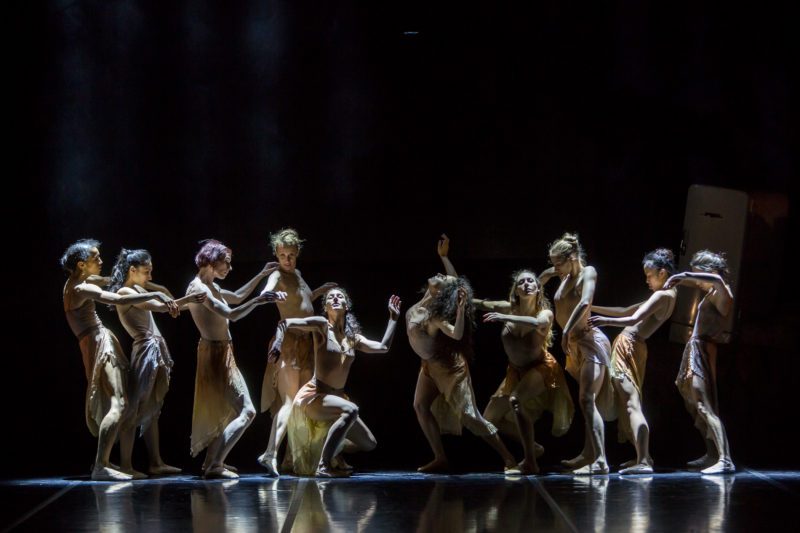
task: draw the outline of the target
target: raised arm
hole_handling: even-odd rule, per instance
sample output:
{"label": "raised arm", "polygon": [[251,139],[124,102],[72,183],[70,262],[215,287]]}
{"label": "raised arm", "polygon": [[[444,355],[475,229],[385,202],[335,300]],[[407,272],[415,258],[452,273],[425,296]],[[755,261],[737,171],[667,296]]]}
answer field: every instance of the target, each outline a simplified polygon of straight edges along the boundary
{"label": "raised arm", "polygon": [[361,351],[367,353],[386,353],[390,349],[399,316],[401,301],[398,296],[392,295],[389,300],[388,306],[389,312],[389,320],[382,340],[379,342],[368,339],[361,335],[357,336],[356,348]]}
{"label": "raised arm", "polygon": [[554,267],[550,267],[542,272],[539,276],[540,285],[544,286],[551,279],[558,276],[557,275]]}
{"label": "raised arm", "polygon": [[609,307],[594,305],[590,307],[592,312],[612,317],[628,317],[633,315],[646,301],[644,302],[640,302],[627,307]]}
{"label": "raised arm", "polygon": [[437,252],[440,257],[445,268],[446,274],[451,276],[458,277],[458,275],[453,265],[448,257],[449,249],[449,239],[446,234],[442,234],[437,244]]}
{"label": "raised arm", "polygon": [[[277,262],[268,262],[265,266],[257,275],[236,291],[230,291],[221,289],[221,293],[227,302],[234,304],[240,304],[247,298],[261,281],[278,269],[279,265]],[[263,291],[259,298],[265,294]]]}
{"label": "raised arm", "polygon": [[329,290],[339,286],[334,282],[327,282],[312,291],[312,296],[311,298],[312,302],[315,301]]}
{"label": "raised arm", "polygon": [[485,311],[492,311],[508,313],[511,309],[511,304],[507,301],[496,301],[477,299],[473,298],[473,304],[477,309]]}
{"label": "raised arm", "polygon": [[575,325],[579,323],[590,310],[596,286],[597,274],[594,267],[588,266],[584,268],[581,293],[581,299],[575,307],[563,330],[562,343],[562,348],[567,343],[570,336]]}
{"label": "raised arm", "polygon": [[[153,312],[167,312],[173,316],[178,316],[180,310],[185,309],[189,303],[202,303],[207,296],[203,293],[195,293],[186,296],[180,299],[165,303],[155,299],[151,299],[144,302],[137,303],[132,305],[137,308]],[[145,289],[135,284],[134,288],[127,287],[123,287],[118,290],[118,294],[124,296],[148,293]]]}
{"label": "raised arm", "polygon": [[[664,310],[669,304],[669,299],[663,291],[656,291],[651,295],[649,299],[635,306],[636,311],[629,315],[619,315],[615,318],[608,317],[594,316],[590,317],[588,321],[590,325],[598,327],[603,326],[625,327],[634,325],[645,319],[653,314]],[[592,310],[595,311],[595,306],[592,306]]]}
{"label": "raised arm", "polygon": [[463,336],[465,319],[466,291],[462,288],[458,288],[458,300],[455,324],[450,324],[447,320],[435,319],[430,320],[442,333],[456,340],[460,340]]}
{"label": "raised arm", "polygon": [[728,285],[722,277],[717,274],[708,272],[683,272],[672,276],[666,281],[663,288],[668,289],[680,285],[689,286],[697,288],[701,288],[699,283],[710,283],[715,290],[715,295],[711,300],[723,316],[727,316],[731,310],[733,303],[733,295]]}
{"label": "raised arm", "polygon": [[328,326],[328,321],[324,317],[318,316],[312,316],[304,318],[291,318],[279,321],[274,340],[268,355],[268,362],[276,362],[280,355],[283,341],[286,331],[290,329],[295,330],[316,332],[322,334]]}

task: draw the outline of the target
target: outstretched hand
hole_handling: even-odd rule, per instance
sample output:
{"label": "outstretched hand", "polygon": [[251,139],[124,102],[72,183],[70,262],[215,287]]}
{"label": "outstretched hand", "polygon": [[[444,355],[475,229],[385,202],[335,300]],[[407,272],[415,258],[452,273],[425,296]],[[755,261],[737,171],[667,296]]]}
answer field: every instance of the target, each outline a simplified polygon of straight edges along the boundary
{"label": "outstretched hand", "polygon": [[449,239],[446,234],[443,233],[438,241],[437,246],[437,252],[440,257],[447,257],[449,252]]}
{"label": "outstretched hand", "polygon": [[261,303],[281,302],[286,300],[287,293],[282,291],[263,291],[256,299]]}
{"label": "outstretched hand", "polygon": [[390,316],[390,320],[396,320],[398,319],[401,306],[401,301],[399,297],[395,295],[392,295],[389,300],[388,305]]}
{"label": "outstretched hand", "polygon": [[264,267],[262,270],[261,274],[264,276],[268,276],[279,268],[279,263],[277,262],[268,262]]}
{"label": "outstretched hand", "polygon": [[495,312],[490,312],[483,315],[483,322],[497,322],[504,321],[505,315]]}
{"label": "outstretched hand", "polygon": [[676,274],[667,279],[668,280],[664,283],[663,290],[667,290],[672,288],[679,284],[684,278],[681,274]]}
{"label": "outstretched hand", "polygon": [[588,318],[588,323],[590,326],[597,327],[607,326],[611,323],[607,317],[595,315]]}
{"label": "outstretched hand", "polygon": [[180,309],[178,304],[176,301],[172,300],[171,302],[166,303],[166,305],[168,309],[169,315],[173,318],[177,318],[180,314]]}

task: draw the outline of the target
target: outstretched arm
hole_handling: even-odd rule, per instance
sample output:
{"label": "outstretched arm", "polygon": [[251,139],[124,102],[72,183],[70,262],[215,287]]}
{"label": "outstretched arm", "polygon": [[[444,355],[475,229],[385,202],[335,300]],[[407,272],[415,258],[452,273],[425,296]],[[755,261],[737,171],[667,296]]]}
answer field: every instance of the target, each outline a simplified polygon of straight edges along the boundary
{"label": "outstretched arm", "polygon": [[[273,272],[278,269],[278,263],[274,262],[268,262],[265,266],[257,275],[236,291],[230,291],[221,289],[221,293],[227,302],[234,304],[240,304],[247,298],[261,281],[262,280]],[[262,296],[266,293],[262,292]]]}
{"label": "outstretched arm", "polygon": [[[665,295],[663,291],[657,291],[646,301],[631,307],[636,307],[636,311],[629,315],[619,315],[615,318],[600,316],[591,316],[588,321],[590,325],[598,327],[603,326],[625,327],[634,325],[645,319],[651,315],[664,309],[669,305],[669,300]],[[595,311],[595,306],[592,306],[592,310]]]}
{"label": "outstretched arm", "polygon": [[549,327],[552,323],[553,319],[553,313],[548,310],[542,310],[536,317],[528,316],[523,316],[491,312],[484,315],[483,322],[506,322],[527,325],[537,328]]}
{"label": "outstretched arm", "polygon": [[511,310],[511,306],[510,302],[506,301],[496,301],[477,299],[474,298],[472,301],[476,308],[480,310],[502,312],[506,313]]}
{"label": "outstretched arm", "polygon": [[440,257],[445,268],[446,274],[451,276],[458,277],[458,275],[453,265],[448,257],[449,249],[449,239],[446,234],[442,234],[437,244],[437,252]]}
{"label": "outstretched arm", "polygon": [[274,340],[268,356],[268,362],[276,362],[280,355],[283,341],[286,331],[291,329],[295,330],[316,332],[321,334],[327,327],[328,323],[326,318],[319,316],[312,316],[304,318],[293,318],[281,320],[278,324]]}
{"label": "outstretched arm", "polygon": [[[178,311],[184,309],[191,303],[202,303],[206,298],[206,294],[202,292],[199,292],[190,294],[167,304],[155,299],[148,300],[144,302],[133,304],[137,308],[153,312],[168,312],[174,316],[179,315]],[[143,294],[148,292],[143,288],[135,284],[135,288],[123,287],[119,289],[118,294],[123,295]]]}
{"label": "outstretched arm", "polygon": [[159,292],[151,292],[137,293],[133,290],[131,294],[120,294],[102,290],[101,288],[93,284],[84,282],[75,286],[74,290],[78,297],[92,299],[108,305],[133,305],[155,299],[165,303],[172,303],[173,301],[170,297],[163,293]]}
{"label": "outstretched arm", "polygon": [[368,339],[361,335],[357,335],[357,341],[356,348],[361,351],[367,353],[386,353],[390,349],[399,316],[401,301],[398,296],[392,295],[389,300],[388,308],[389,310],[389,320],[382,340],[379,342]]}
{"label": "outstretched arm", "polygon": [[639,303],[626,307],[609,307],[593,305],[591,307],[592,312],[612,317],[628,317],[633,315],[645,302],[639,302]]}
{"label": "outstretched arm", "polygon": [[684,272],[672,276],[666,281],[663,288],[668,289],[678,285],[691,286],[696,288],[700,288],[700,283],[711,283],[716,292],[715,296],[711,300],[723,316],[727,316],[731,310],[733,303],[733,295],[729,286],[722,277],[715,273],[701,272]]}
{"label": "outstretched arm", "polygon": [[334,282],[327,282],[312,291],[312,296],[311,298],[312,302],[315,301],[329,290],[339,286]]}
{"label": "outstretched arm", "polygon": [[148,291],[157,291],[162,292],[166,294],[172,298],[175,298],[172,294],[165,286],[155,283],[151,281],[147,281],[143,287]]}
{"label": "outstretched arm", "polygon": [[558,276],[557,275],[554,267],[550,267],[542,272],[539,276],[539,280],[541,285],[543,286],[551,279]]}
{"label": "outstretched arm", "polygon": [[216,298],[207,286],[203,285],[198,285],[201,291],[206,294],[206,298],[202,305],[203,305],[213,312],[231,321],[236,321],[246,316],[256,307],[263,304],[272,302],[285,300],[286,293],[282,292],[270,292],[264,293],[234,308],[230,307],[225,300]]}

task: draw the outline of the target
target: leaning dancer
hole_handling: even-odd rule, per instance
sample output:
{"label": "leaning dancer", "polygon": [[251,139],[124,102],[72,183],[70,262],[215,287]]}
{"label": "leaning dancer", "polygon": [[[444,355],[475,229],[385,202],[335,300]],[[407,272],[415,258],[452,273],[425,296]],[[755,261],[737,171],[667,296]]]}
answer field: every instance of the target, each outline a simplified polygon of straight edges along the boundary
{"label": "leaning dancer", "polygon": [[[312,333],[295,328],[286,332],[283,339],[280,359],[268,362],[262,384],[261,401],[261,412],[269,410],[273,417],[267,449],[258,459],[259,463],[266,468],[269,476],[278,476],[277,453],[286,432],[287,422],[292,409],[292,403],[299,389],[310,380],[314,371]],[[279,266],[268,278],[264,291],[281,291],[286,293],[286,299],[277,305],[282,320],[309,317],[314,314],[313,301],[336,284],[327,283],[312,292],[296,268],[297,259],[303,244],[296,230],[286,227],[270,237],[272,249]],[[275,338],[270,341],[270,351]]]}
{"label": "leaning dancer", "polygon": [[160,292],[148,292],[124,296],[100,289],[110,280],[100,275],[102,262],[99,252],[99,241],[91,239],[82,239],[69,246],[60,260],[61,266],[69,275],[63,290],[63,304],[68,324],[79,341],[87,382],[85,412],[87,425],[92,435],[98,438],[97,452],[91,476],[95,480],[123,481],[132,479],[131,475],[110,466],[109,459],[111,449],[116,441],[120,425],[129,414],[127,388],[128,361],[116,337],[104,327],[95,310],[95,301],[111,305],[134,304],[156,299],[174,308],[174,301],[168,296]]}
{"label": "leaning dancer", "polygon": [[518,437],[523,444],[524,458],[517,466],[522,474],[534,474],[539,472],[536,456],[538,452],[534,438],[534,424],[546,409],[553,414],[552,435],[563,436],[570,427],[574,413],[574,406],[567,387],[561,366],[547,350],[552,344],[552,331],[553,313],[539,281],[533,271],[525,269],[513,273],[508,301],[474,300],[477,308],[490,311],[484,315],[483,322],[500,322],[504,324],[501,337],[508,360],[506,377],[490,400],[483,416],[505,433]]}
{"label": "leaning dancer", "polygon": [[647,356],[646,340],[671,316],[675,305],[676,289],[664,289],[664,285],[669,276],[675,273],[674,257],[672,251],[662,248],[648,253],[642,261],[646,282],[653,294],[645,301],[626,308],[592,306],[592,311],[606,316],[593,316],[588,320],[592,327],[610,326],[625,327],[615,339],[612,348],[611,364],[612,381],[616,394],[615,400],[617,407],[619,442],[629,441],[635,446],[637,458],[623,464],[620,474],[644,474],[653,472],[653,461],[649,451],[649,428],[642,410],[642,392]]}
{"label": "leaning dancer", "polygon": [[[226,278],[231,269],[231,250],[219,241],[207,240],[194,258],[199,271],[187,289],[187,294],[203,293],[207,298],[201,303],[191,303],[189,307],[194,321],[201,335],[198,347],[198,356],[191,438],[191,453],[193,457],[208,446],[203,468],[205,478],[238,478],[237,474],[223,463],[224,459],[256,415],[245,381],[235,362],[228,320],[239,320],[251,312],[256,306],[284,299],[285,293],[268,292],[243,303],[262,279],[272,273],[277,266],[273,263],[267,264],[263,270],[236,292],[221,289],[213,280]],[[240,304],[235,308],[229,307],[229,303]]]}
{"label": "leaning dancer", "polygon": [[733,297],[731,289],[727,282],[728,270],[727,262],[723,255],[706,250],[695,253],[690,263],[692,271],[676,274],[665,282],[665,289],[680,285],[698,288],[706,293],[697,308],[693,333],[685,348],[676,384],[685,402],[686,408],[695,420],[695,425],[706,442],[707,452],[703,457],[689,463],[689,467],[700,468],[703,474],[731,473],[735,471],[725,430],[719,415],[716,378],[717,343],[722,340],[724,320],[733,310]]}
{"label": "leaning dancer", "polygon": [[440,257],[448,274],[437,274],[429,279],[422,299],[411,307],[406,314],[407,332],[411,347],[422,360],[415,391],[414,408],[421,428],[434,454],[433,461],[418,468],[419,472],[439,472],[448,470],[449,465],[441,439],[441,433],[461,434],[462,425],[485,440],[502,457],[507,473],[518,473],[515,460],[498,436],[496,427],[482,416],[477,408],[467,361],[471,353],[471,338],[473,318],[472,290],[466,278],[457,276],[447,256],[447,238],[443,235],[438,247]]}
{"label": "leaning dancer", "polygon": [[380,342],[368,339],[361,334],[360,326],[350,310],[352,306],[349,296],[341,288],[333,288],[326,293],[324,299],[324,317],[292,318],[281,321],[270,354],[274,360],[280,356],[285,335],[295,329],[312,333],[314,345],[314,375],[300,390],[295,397],[288,425],[289,447],[293,457],[293,467],[296,474],[322,477],[347,477],[351,470],[342,468],[333,461],[340,452],[371,451],[377,444],[373,435],[358,414],[358,406],[347,398],[344,389],[357,350],[367,353],[386,353],[390,348],[397,322],[401,303],[399,297],[392,295],[388,302],[389,319],[383,338]]}
{"label": "leaning dancer", "polygon": [[[153,312],[167,312],[177,317],[176,311],[186,308],[190,302],[203,303],[206,294],[196,293],[174,301],[177,306],[168,306],[155,299],[136,304],[119,304],[115,306],[120,322],[133,340],[129,377],[129,407],[133,421],[120,431],[121,469],[136,479],[148,477],[132,468],[131,460],[136,428],[140,427],[140,434],[144,436],[150,462],[148,473],[154,475],[163,475],[179,473],[181,469],[165,464],[161,456],[158,421],[166,394],[169,388],[170,374],[173,362],[166,344],[153,318]],[[167,289],[152,282],[153,265],[151,256],[147,250],[132,250],[122,249],[114,266],[109,290],[123,296],[137,295],[148,290],[157,290],[171,296]]]}
{"label": "leaning dancer", "polygon": [[559,276],[561,282],[554,299],[556,320],[562,329],[561,347],[566,355],[566,370],[579,382],[579,402],[586,423],[584,450],[575,458],[561,463],[575,474],[605,474],[609,472],[604,445],[604,420],[612,420],[616,418],[613,400],[613,387],[610,382],[610,344],[606,336],[598,329],[590,326],[587,322],[596,286],[597,276],[595,268],[586,264],[584,251],[578,240],[577,235],[566,233],[550,246],[549,254],[552,267],[543,272],[541,278],[542,286],[553,276]]}

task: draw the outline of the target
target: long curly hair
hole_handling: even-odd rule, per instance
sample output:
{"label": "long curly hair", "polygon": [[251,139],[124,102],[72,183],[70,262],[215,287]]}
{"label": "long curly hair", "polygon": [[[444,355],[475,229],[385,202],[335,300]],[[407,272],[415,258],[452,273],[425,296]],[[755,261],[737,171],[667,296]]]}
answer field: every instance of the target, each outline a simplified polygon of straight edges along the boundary
{"label": "long curly hair", "polygon": [[152,263],[152,258],[150,253],[144,249],[137,249],[131,250],[122,248],[112,269],[111,282],[108,290],[111,292],[117,292],[125,283],[129,273],[130,267],[137,267],[146,265]]}
{"label": "long curly hair", "polygon": [[[534,279],[539,290],[536,296],[534,311],[532,316],[537,316],[543,310],[552,310],[552,307],[544,292],[542,285],[536,273],[531,269],[520,269],[511,274],[511,285],[509,295],[509,301],[515,314],[518,314],[519,308],[519,299],[516,293],[517,280],[520,275],[524,273],[529,273]],[[545,346],[549,348],[553,345],[554,334],[551,326],[548,330],[545,340]]]}
{"label": "long curly hair", "polygon": [[357,335],[361,333],[361,326],[356,317],[352,312],[353,305],[352,300],[348,293],[343,289],[339,287],[334,287],[325,292],[322,298],[321,311],[321,315],[327,318],[327,314],[325,310],[327,297],[331,291],[339,291],[344,295],[347,307],[347,310],[345,314],[345,335],[352,343]]}
{"label": "long curly hair", "polygon": [[468,359],[472,359],[474,354],[472,347],[472,338],[475,325],[475,310],[473,302],[474,293],[469,280],[462,275],[442,287],[427,308],[431,316],[454,324],[456,319],[458,307],[458,291],[462,288],[466,290],[466,304],[464,308],[464,328],[461,340],[456,340],[444,334],[438,334],[434,339],[434,345],[436,357],[451,357],[458,353],[465,355]]}

